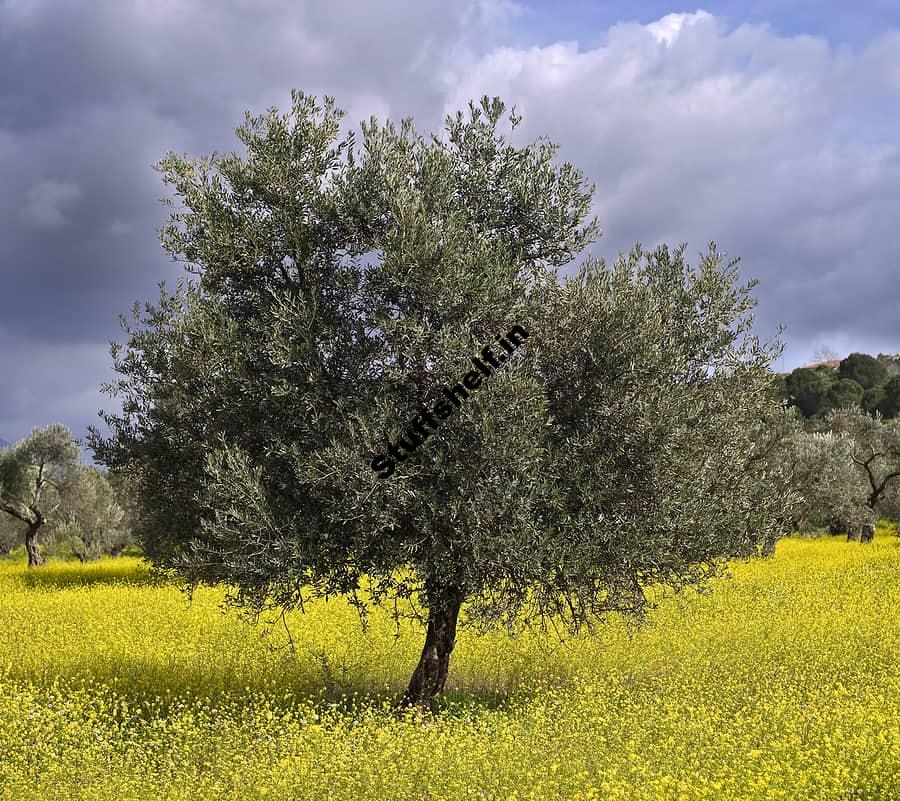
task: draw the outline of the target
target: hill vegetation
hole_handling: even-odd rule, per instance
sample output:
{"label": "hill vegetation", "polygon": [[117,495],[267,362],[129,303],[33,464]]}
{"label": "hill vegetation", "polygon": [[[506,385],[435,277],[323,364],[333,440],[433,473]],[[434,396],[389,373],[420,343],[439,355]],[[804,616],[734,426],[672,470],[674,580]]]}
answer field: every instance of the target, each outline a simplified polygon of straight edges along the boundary
{"label": "hill vegetation", "polygon": [[900,357],[881,354],[876,356],[860,353],[852,353],[835,366],[828,363],[797,368],[788,374],[779,374],[778,381],[782,396],[808,418],[822,417],[834,409],[859,408],[872,415],[879,414],[887,419],[900,415]]}

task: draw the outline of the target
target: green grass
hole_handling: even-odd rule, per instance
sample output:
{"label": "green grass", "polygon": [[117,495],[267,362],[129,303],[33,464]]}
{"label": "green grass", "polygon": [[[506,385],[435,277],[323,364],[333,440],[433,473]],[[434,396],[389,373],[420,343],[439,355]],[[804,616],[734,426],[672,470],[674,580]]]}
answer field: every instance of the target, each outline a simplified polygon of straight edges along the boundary
{"label": "green grass", "polygon": [[219,608],[221,592],[202,588],[190,605],[175,587],[155,583],[139,559],[129,557],[88,565],[56,563],[32,572],[16,561],[0,567],[0,799],[451,799],[860,799],[894,801],[900,797],[900,539],[880,530],[873,545],[794,538],[780,542],[775,559],[735,564],[732,579],[715,581],[709,594],[667,598],[637,632],[614,619],[594,634],[561,643],[552,636],[461,633],[451,668],[448,706],[440,716],[396,717],[389,710],[419,656],[422,632],[405,624],[398,639],[388,615],[375,614],[363,635],[354,610],[342,601],[319,602],[285,619],[296,647],[292,653],[282,620],[256,627]]}

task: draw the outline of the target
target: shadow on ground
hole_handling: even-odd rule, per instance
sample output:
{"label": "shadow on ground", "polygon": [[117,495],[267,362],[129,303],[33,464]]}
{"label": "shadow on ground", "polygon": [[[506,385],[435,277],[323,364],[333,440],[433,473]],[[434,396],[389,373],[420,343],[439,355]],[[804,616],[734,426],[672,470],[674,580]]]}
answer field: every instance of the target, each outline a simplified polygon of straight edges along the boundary
{"label": "shadow on ground", "polygon": [[164,578],[151,574],[149,568],[136,569],[131,565],[95,571],[88,570],[81,571],[69,570],[56,570],[51,567],[23,570],[19,577],[24,587],[35,588],[60,589],[98,585],[157,586],[166,583]]}

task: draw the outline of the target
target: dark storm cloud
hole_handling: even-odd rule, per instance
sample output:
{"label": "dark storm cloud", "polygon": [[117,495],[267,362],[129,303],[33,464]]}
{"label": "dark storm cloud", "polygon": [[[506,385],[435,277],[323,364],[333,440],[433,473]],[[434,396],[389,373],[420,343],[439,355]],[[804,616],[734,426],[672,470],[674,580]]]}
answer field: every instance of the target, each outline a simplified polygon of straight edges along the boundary
{"label": "dark storm cloud", "polygon": [[414,116],[420,132],[437,129],[444,114],[485,93],[498,94],[525,113],[523,142],[546,132],[598,186],[596,208],[605,232],[596,250],[608,258],[635,243],[686,242],[692,258],[711,238],[761,280],[760,330],[785,323],[789,348],[784,367],[801,362],[820,344],[837,350],[900,350],[895,211],[900,195],[897,140],[900,34],[887,32],[850,50],[831,48],[823,38],[786,37],[777,26],[728,28],[708,15],[666,17],[651,25],[626,24],[584,32],[591,49],[563,43],[547,47],[502,47],[511,18],[526,26],[530,15],[505,0],[472,0],[466,3],[234,0],[229,2],[0,0],[0,390],[0,436],[15,440],[36,425],[62,419],[80,436],[106,403],[97,386],[112,377],[106,342],[119,336],[117,317],[137,299],[153,299],[158,281],[178,275],[155,238],[165,218],[162,183],[151,167],[170,149],[197,155],[237,148],[233,132],[246,110],[287,109],[291,88],[335,96],[354,129],[361,118]]}
{"label": "dark storm cloud", "polygon": [[356,127],[360,118],[413,115],[430,127],[439,121],[443,90],[436,78],[459,38],[483,38],[496,12],[492,5],[472,3],[463,7],[398,1],[377,5],[344,0],[324,2],[125,2],[121,0],[64,3],[35,0],[0,0],[0,311],[0,345],[3,349],[0,398],[0,436],[20,438],[34,425],[63,419],[81,436],[103,402],[97,385],[111,377],[106,343],[119,335],[117,318],[137,299],[153,299],[158,281],[178,275],[155,239],[166,213],[158,200],[166,191],[152,166],[170,149],[197,155],[237,148],[233,130],[248,109],[257,114],[274,105],[286,110],[293,87],[318,95],[333,94],[347,113],[346,124]]}

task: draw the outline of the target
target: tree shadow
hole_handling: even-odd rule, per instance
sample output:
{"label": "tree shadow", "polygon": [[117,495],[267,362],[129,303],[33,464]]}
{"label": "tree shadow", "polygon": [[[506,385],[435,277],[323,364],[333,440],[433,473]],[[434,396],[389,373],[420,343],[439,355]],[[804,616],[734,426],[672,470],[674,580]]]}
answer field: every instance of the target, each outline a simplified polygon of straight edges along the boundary
{"label": "tree shadow", "polygon": [[133,565],[124,565],[111,568],[107,565],[100,569],[93,569],[90,565],[80,566],[78,570],[67,567],[61,569],[55,568],[52,564],[41,568],[25,569],[19,574],[19,578],[26,588],[62,589],[108,585],[119,585],[140,587],[153,586],[160,586],[166,583],[165,579],[152,574],[148,568],[137,568]]}
{"label": "tree shadow", "polygon": [[113,695],[127,700],[130,720],[148,722],[178,714],[191,707],[236,712],[253,707],[261,700],[273,711],[285,713],[300,709],[314,713],[323,725],[360,716],[367,711],[375,711],[398,720],[408,720],[410,715],[432,719],[443,717],[472,717],[482,713],[502,711],[536,691],[490,689],[486,687],[451,689],[437,697],[430,708],[402,706],[404,684],[375,686],[362,677],[357,681],[349,680],[338,685],[318,679],[314,674],[283,674],[283,680],[273,683],[261,675],[257,680],[223,674],[212,677],[201,670],[181,671],[173,687],[172,675],[158,664],[122,654],[116,657],[115,664],[92,669],[54,670],[52,676],[36,676],[9,665],[4,673],[4,679],[25,683],[40,694],[42,689],[53,687],[57,693],[64,687],[72,694],[84,693],[99,699]]}

